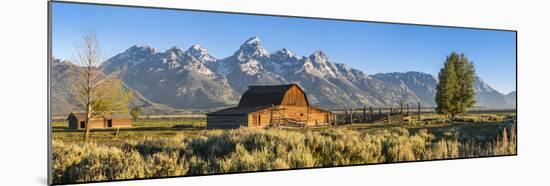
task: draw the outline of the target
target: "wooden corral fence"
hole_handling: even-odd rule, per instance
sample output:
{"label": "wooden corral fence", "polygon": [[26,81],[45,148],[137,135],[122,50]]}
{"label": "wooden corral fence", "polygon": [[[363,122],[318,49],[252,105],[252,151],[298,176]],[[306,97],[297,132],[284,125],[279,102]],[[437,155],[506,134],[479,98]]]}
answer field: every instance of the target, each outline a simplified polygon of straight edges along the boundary
{"label": "wooden corral fence", "polygon": [[392,107],[382,108],[376,108],[364,106],[363,108],[337,109],[331,111],[333,114],[333,125],[338,125],[360,123],[401,123],[410,121],[414,119],[420,119],[421,114],[424,113],[434,112],[434,108],[426,107],[421,107],[421,103],[418,103],[416,108],[412,109],[409,104],[400,104],[400,106],[396,108]]}
{"label": "wooden corral fence", "polygon": [[[414,120],[421,120],[421,116],[424,114],[436,114],[436,107],[423,107],[420,102],[416,104],[401,104],[397,107],[374,108],[369,106],[365,106],[361,108],[353,108],[333,109],[329,110],[333,113],[332,125],[339,125],[359,123],[402,123]],[[500,109],[477,107],[468,109],[468,113],[484,114],[508,112],[516,112],[516,109],[505,109],[507,108]]]}

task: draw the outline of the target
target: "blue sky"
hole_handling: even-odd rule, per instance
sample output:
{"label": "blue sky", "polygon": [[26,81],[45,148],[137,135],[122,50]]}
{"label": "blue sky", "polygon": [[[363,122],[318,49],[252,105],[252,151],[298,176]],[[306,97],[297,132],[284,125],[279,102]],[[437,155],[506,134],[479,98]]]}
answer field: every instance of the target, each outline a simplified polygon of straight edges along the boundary
{"label": "blue sky", "polygon": [[194,44],[200,44],[206,47],[211,55],[217,58],[222,58],[232,55],[244,41],[253,36],[258,36],[267,50],[273,52],[285,47],[298,55],[307,56],[318,50],[324,51],[332,61],[345,64],[369,73],[419,71],[437,75],[446,56],[453,51],[464,53],[474,63],[478,76],[503,94],[515,90],[516,78],[516,37],[514,32],[487,30],[375,23],[341,21],[232,14],[199,12],[175,10],[136,8],[62,3],[53,3],[52,16],[52,37],[53,55],[58,58],[70,59],[74,56],[76,44],[80,41],[82,35],[93,30],[97,35],[105,57],[109,58],[134,45],[148,45],[163,51],[173,46],[185,49]]}

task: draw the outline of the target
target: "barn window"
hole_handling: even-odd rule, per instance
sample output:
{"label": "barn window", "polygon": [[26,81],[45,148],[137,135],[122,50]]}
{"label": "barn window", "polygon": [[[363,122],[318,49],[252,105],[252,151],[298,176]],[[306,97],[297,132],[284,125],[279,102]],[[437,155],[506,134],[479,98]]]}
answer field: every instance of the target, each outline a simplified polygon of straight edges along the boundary
{"label": "barn window", "polygon": [[81,121],[80,124],[80,128],[85,128],[85,121]]}
{"label": "barn window", "polygon": [[107,127],[110,128],[112,127],[112,120],[107,120]]}
{"label": "barn window", "polygon": [[300,116],[304,116],[304,113],[300,113]]}

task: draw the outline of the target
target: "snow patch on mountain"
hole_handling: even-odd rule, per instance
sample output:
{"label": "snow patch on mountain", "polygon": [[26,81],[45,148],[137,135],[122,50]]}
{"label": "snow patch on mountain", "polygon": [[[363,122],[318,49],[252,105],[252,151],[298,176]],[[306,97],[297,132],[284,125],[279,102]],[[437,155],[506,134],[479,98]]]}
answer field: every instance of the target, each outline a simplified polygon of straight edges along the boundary
{"label": "snow patch on mountain", "polygon": [[208,55],[208,50],[201,45],[197,44],[192,46],[184,53],[190,57],[192,57],[202,62],[212,62],[216,60],[216,59],[209,54]]}
{"label": "snow patch on mountain", "polygon": [[[419,72],[389,73],[370,75],[361,70],[355,69],[342,63],[333,62],[324,51],[317,51],[308,56],[299,56],[285,47],[272,53],[262,47],[262,43],[258,37],[252,37],[247,40],[230,56],[221,59],[217,59],[209,54],[207,48],[199,44],[193,45],[184,52],[175,46],[163,52],[157,52],[154,48],[133,46],[124,52],[108,60],[102,68],[105,73],[119,72],[123,80],[131,87],[138,91],[151,100],[177,108],[221,106],[228,106],[235,103],[239,96],[251,85],[270,85],[292,83],[297,83],[306,91],[311,104],[323,107],[341,108],[353,106],[395,106],[402,102],[415,103],[420,101],[424,105],[431,106],[435,105],[434,98],[437,81],[433,75]],[[480,104],[491,105],[498,104],[502,100],[491,98],[501,94],[482,81],[475,82],[476,94]]]}
{"label": "snow patch on mountain", "polygon": [[261,43],[259,38],[255,36],[249,39],[242,44],[239,50],[235,53],[237,57],[237,59],[242,60],[249,58],[260,57],[267,57],[269,54],[269,52],[261,46]]}

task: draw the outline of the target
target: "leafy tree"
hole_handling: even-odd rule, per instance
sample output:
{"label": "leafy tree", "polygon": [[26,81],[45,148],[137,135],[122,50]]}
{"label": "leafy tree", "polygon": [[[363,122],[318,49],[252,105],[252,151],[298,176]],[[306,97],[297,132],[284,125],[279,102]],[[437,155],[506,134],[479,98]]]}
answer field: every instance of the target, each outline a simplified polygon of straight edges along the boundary
{"label": "leafy tree", "polygon": [[82,42],[79,46],[76,59],[73,62],[80,66],[80,67],[76,76],[71,83],[72,88],[78,93],[77,98],[80,102],[77,106],[86,113],[86,117],[85,122],[86,124],[84,136],[84,141],[88,141],[90,130],[89,122],[91,118],[98,116],[104,113],[113,112],[127,112],[127,106],[131,96],[131,93],[123,87],[121,81],[110,78],[110,76],[106,76],[97,69],[98,66],[102,60],[101,53],[101,49],[98,40],[93,32],[82,37]]}
{"label": "leafy tree", "polygon": [[130,110],[130,114],[132,115],[134,121],[136,121],[141,114],[142,112],[142,108],[140,107],[136,107],[138,106],[135,107]]}
{"label": "leafy tree", "polygon": [[113,79],[107,79],[101,83],[96,86],[96,99],[92,102],[92,106],[93,110],[97,113],[122,112],[129,113],[128,107],[132,94],[132,93],[124,87],[121,80]]}
{"label": "leafy tree", "polygon": [[436,100],[437,106],[436,110],[438,113],[450,115],[453,119],[455,115],[464,113],[475,104],[475,92],[473,86],[475,78],[475,70],[473,65],[463,54],[459,54],[452,52],[447,58],[438,76],[439,81],[436,88]]}

